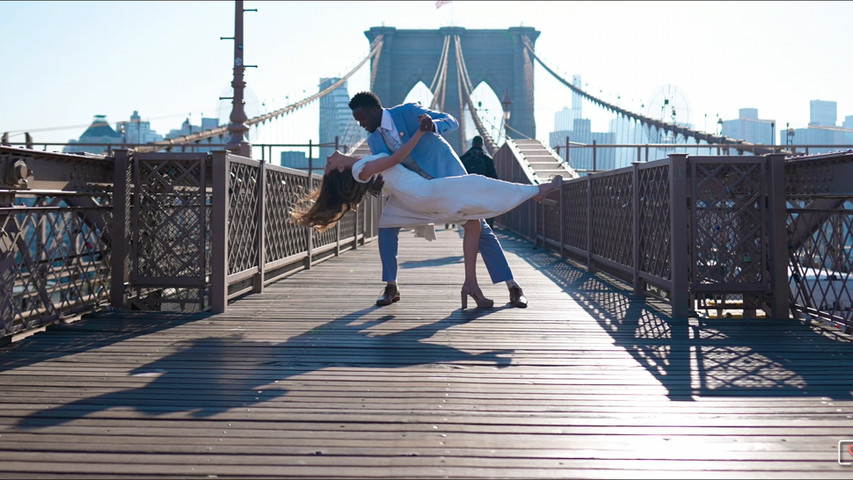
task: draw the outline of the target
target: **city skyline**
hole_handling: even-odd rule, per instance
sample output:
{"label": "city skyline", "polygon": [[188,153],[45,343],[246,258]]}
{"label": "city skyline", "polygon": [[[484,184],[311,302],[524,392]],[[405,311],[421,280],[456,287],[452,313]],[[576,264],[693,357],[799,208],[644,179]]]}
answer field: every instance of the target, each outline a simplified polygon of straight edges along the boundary
{"label": "city skyline", "polygon": [[[244,8],[259,10],[246,13],[246,63],[259,66],[246,72],[246,82],[265,109],[277,108],[315,92],[319,78],[341,76],[365,56],[369,44],[363,32],[381,24],[402,29],[434,29],[450,25],[473,29],[530,26],[541,32],[536,42],[537,55],[567,79],[580,74],[589,92],[637,113],[661,85],[675,85],[689,97],[693,126],[708,131],[707,123],[737,118],[741,108],[758,108],[762,117],[774,119],[779,126],[807,127],[810,100],[837,101],[838,123],[853,112],[853,96],[845,82],[852,67],[832,54],[844,39],[843,20],[853,13],[853,2],[561,2],[451,2],[437,9],[434,2],[245,2]],[[230,84],[233,43],[218,38],[233,35],[234,2],[211,2],[4,2],[3,42],[17,73],[0,81],[10,95],[0,122],[0,131],[14,131],[11,141],[23,141],[23,130],[31,131],[35,141],[65,141],[78,137],[95,114],[105,115],[112,125],[135,110],[159,132],[167,132],[188,117],[196,124],[201,117],[221,116],[223,90]],[[535,99],[537,138],[548,139],[554,113],[571,104],[571,92],[537,66]],[[349,81],[351,94],[364,85],[366,66]],[[122,30],[140,35],[108,35],[110,25],[122,25]],[[335,11],[320,23],[308,20],[319,11]],[[689,28],[700,16],[707,28]]]}

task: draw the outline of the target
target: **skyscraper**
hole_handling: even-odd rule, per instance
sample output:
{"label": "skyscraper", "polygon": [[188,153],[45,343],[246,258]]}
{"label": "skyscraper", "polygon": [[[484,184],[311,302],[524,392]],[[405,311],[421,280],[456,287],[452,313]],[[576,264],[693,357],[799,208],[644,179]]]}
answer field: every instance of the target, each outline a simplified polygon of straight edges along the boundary
{"label": "skyscraper", "polygon": [[837,102],[833,101],[811,100],[810,103],[810,119],[809,126],[836,126],[837,116]]}
{"label": "skyscraper", "polygon": [[[337,136],[341,151],[349,151],[362,137],[362,130],[352,118],[352,113],[348,106],[349,99],[346,80],[341,85],[319,99],[319,120],[320,124],[319,137],[320,143],[331,145],[320,147],[318,159],[324,163],[326,158],[335,151],[334,143]],[[341,78],[321,78],[319,85],[320,92],[329,87]]]}

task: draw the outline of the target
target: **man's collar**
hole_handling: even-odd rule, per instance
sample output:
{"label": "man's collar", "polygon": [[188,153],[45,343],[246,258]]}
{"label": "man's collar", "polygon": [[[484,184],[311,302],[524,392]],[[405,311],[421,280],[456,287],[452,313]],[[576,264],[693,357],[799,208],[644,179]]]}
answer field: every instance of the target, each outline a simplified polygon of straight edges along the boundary
{"label": "man's collar", "polygon": [[388,109],[383,109],[382,117],[380,125],[380,128],[387,130],[392,131],[396,129],[392,118],[390,113]]}

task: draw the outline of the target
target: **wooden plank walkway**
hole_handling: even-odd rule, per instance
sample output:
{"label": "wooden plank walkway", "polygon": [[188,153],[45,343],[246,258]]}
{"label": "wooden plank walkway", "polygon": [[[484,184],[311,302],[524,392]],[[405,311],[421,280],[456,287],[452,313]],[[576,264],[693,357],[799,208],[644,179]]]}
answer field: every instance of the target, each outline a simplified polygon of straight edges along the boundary
{"label": "wooden plank walkway", "polygon": [[454,230],[439,230],[435,243],[401,234],[401,302],[383,308],[373,305],[382,288],[375,242],[273,284],[262,294],[250,295],[231,304],[226,314],[184,316],[168,314],[102,313],[31,336],[0,352],[0,476],[4,478],[824,478],[853,478],[853,467],[839,464],[838,441],[853,438],[853,347],[849,338],[796,322],[740,319],[674,321],[615,287],[512,236],[500,235],[512,266],[530,301],[529,309],[508,308],[505,286],[483,283],[486,294],[496,299],[496,309],[460,311],[459,289],[463,276],[460,239]]}

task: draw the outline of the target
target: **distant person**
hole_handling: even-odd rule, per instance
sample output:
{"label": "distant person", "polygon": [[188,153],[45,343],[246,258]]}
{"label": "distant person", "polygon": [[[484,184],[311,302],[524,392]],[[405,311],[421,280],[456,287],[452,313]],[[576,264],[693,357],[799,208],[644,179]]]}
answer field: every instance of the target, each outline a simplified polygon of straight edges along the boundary
{"label": "distant person", "polygon": [[[497,179],[497,175],[493,158],[487,154],[483,148],[483,138],[480,136],[475,136],[472,140],[470,149],[463,154],[460,159],[469,174],[479,174],[488,177]],[[493,218],[487,218],[486,221],[490,227],[493,227]]]}

